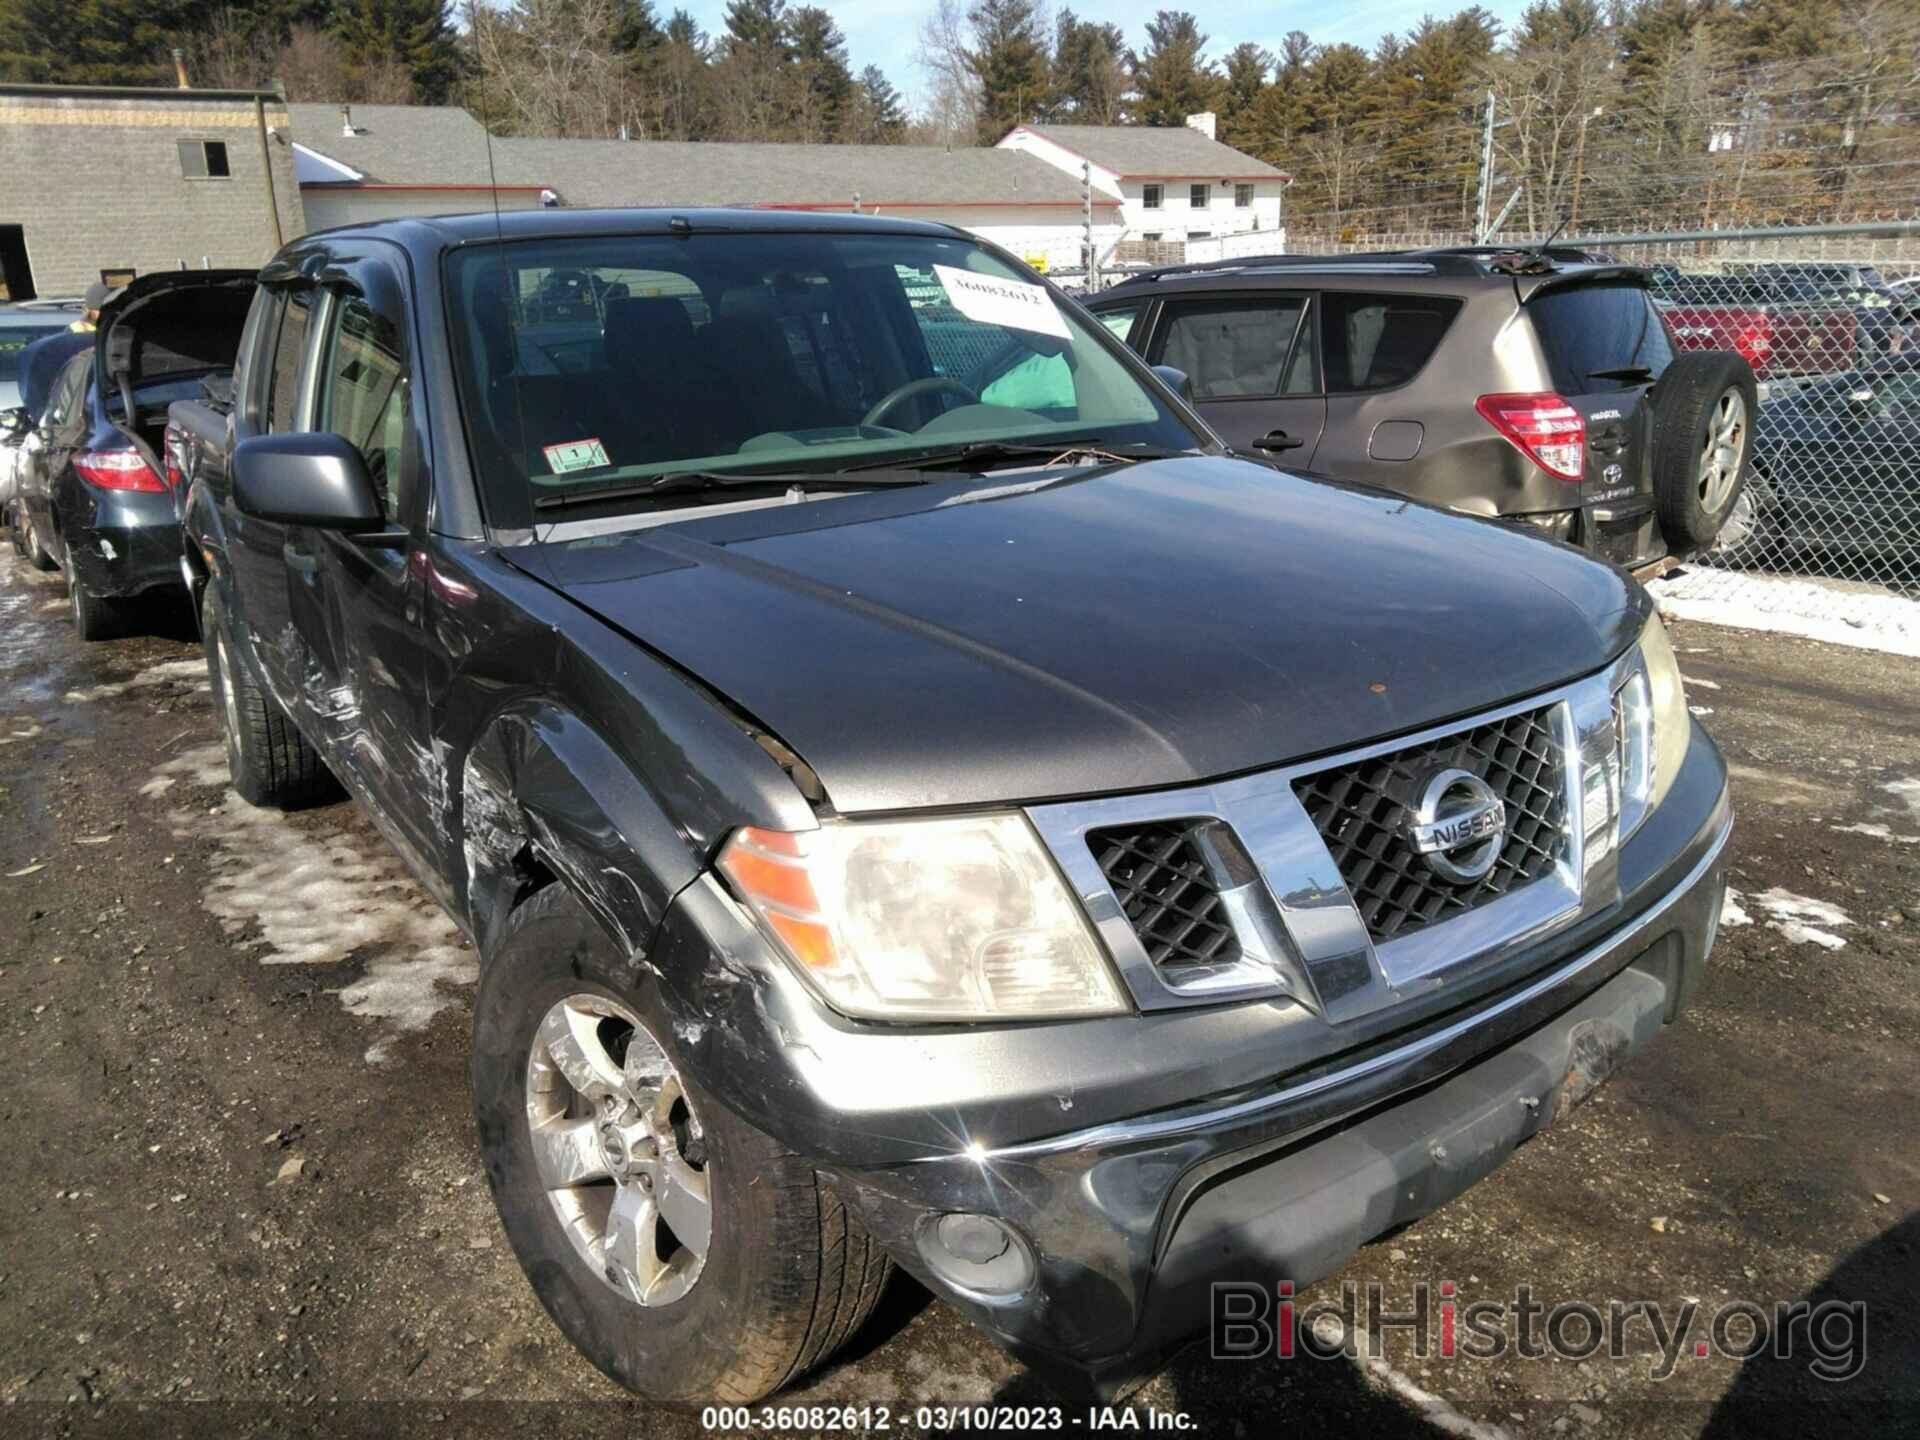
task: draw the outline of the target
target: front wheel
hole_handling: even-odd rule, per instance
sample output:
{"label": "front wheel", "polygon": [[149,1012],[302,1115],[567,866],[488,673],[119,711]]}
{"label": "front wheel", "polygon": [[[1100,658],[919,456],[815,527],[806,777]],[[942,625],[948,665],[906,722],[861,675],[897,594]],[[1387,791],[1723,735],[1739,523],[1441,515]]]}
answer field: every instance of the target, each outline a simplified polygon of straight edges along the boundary
{"label": "front wheel", "polygon": [[42,543],[30,514],[23,504],[20,508],[19,524],[24,546],[24,552],[31,565],[37,570],[49,572],[56,568],[56,562]]}
{"label": "front wheel", "polygon": [[806,1162],[728,1110],[680,1071],[659,1038],[665,1033],[652,985],[639,981],[586,911],[560,886],[549,886],[516,910],[482,977],[475,1008],[472,1082],[481,1149],[503,1228],[540,1301],[568,1339],[611,1379],[652,1400],[676,1404],[751,1403],[786,1386],[827,1358],[872,1314],[891,1264],[838,1195]]}

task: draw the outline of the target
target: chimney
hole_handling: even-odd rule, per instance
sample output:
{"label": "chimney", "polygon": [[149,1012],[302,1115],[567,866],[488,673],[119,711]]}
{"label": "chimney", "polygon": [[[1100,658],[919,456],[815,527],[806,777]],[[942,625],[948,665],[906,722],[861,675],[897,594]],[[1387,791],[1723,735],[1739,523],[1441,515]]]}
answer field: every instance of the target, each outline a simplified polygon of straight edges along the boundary
{"label": "chimney", "polygon": [[1188,115],[1185,120],[1185,125],[1198,131],[1211,140],[1216,138],[1217,115],[1213,112],[1209,111]]}
{"label": "chimney", "polygon": [[181,90],[192,89],[186,64],[184,49],[179,47],[174,47],[171,52],[176,76],[177,88]]}

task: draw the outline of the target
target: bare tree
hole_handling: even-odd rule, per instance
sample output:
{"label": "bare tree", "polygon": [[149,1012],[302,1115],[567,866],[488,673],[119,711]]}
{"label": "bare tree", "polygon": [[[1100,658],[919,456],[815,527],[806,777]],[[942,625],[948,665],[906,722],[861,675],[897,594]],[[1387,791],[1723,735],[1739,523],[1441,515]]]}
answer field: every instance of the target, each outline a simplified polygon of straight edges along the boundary
{"label": "bare tree", "polygon": [[504,10],[468,0],[466,17],[471,50],[480,73],[480,102],[490,124],[519,134],[573,138],[607,138],[643,130],[646,108],[630,71],[615,52],[614,36],[617,12],[614,0],[517,0]]}
{"label": "bare tree", "polygon": [[977,142],[977,120],[981,99],[979,81],[969,61],[969,26],[962,0],[938,0],[934,9],[923,22],[913,62],[928,76],[928,98],[925,111],[915,127],[915,139],[928,143],[971,146]]}

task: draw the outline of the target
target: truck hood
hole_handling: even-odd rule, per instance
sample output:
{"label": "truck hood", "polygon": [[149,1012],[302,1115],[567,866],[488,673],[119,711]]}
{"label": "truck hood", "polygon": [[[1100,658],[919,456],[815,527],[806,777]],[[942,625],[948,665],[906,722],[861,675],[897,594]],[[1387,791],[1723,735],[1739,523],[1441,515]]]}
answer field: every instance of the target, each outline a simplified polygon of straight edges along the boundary
{"label": "truck hood", "polygon": [[1015,802],[1187,784],[1353,746],[1526,696],[1599,669],[1633,643],[1651,604],[1638,585],[1564,547],[1374,491],[1295,477],[1250,462],[1194,456],[1089,472],[1007,475],[755,509],[503,551],[519,565],[724,696],[796,751],[820,776],[834,805],[846,813]]}

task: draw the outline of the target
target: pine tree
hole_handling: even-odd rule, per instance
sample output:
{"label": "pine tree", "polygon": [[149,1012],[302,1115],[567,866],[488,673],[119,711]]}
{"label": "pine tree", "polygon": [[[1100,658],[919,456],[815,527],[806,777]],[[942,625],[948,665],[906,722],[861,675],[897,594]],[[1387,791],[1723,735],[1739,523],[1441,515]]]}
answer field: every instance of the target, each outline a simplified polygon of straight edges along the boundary
{"label": "pine tree", "polygon": [[1113,124],[1122,120],[1128,80],[1124,34],[1117,25],[1080,20],[1071,9],[1063,8],[1057,16],[1053,63],[1053,101],[1050,118],[1082,124]]}
{"label": "pine tree", "polygon": [[1036,0],[976,0],[967,13],[975,43],[964,59],[982,89],[977,127],[980,143],[992,146],[1015,126],[1036,114],[1045,114],[1051,103],[1050,58]]}
{"label": "pine tree", "polygon": [[1237,148],[1247,148],[1242,142],[1251,140],[1256,130],[1255,112],[1274,58],[1260,46],[1247,41],[1228,53],[1224,63],[1225,81],[1221,98],[1219,135],[1224,142]]}
{"label": "pine tree", "polygon": [[878,65],[869,65],[863,71],[856,85],[854,99],[855,124],[848,138],[856,143],[873,144],[892,144],[904,141],[908,120],[900,94]]}
{"label": "pine tree", "polygon": [[848,63],[845,38],[827,10],[803,5],[788,14],[787,42],[792,58],[794,138],[813,141],[839,139],[852,122],[854,80]]}
{"label": "pine tree", "polygon": [[1170,126],[1183,125],[1188,115],[1216,108],[1220,91],[1220,78],[1203,56],[1208,37],[1201,32],[1194,16],[1187,12],[1161,10],[1146,26],[1148,45],[1134,58],[1133,75],[1137,98],[1135,112],[1140,124]]}
{"label": "pine tree", "polygon": [[338,0],[332,25],[355,67],[369,67],[397,60],[412,76],[416,92],[423,104],[445,103],[460,73],[460,57],[445,0]]}

